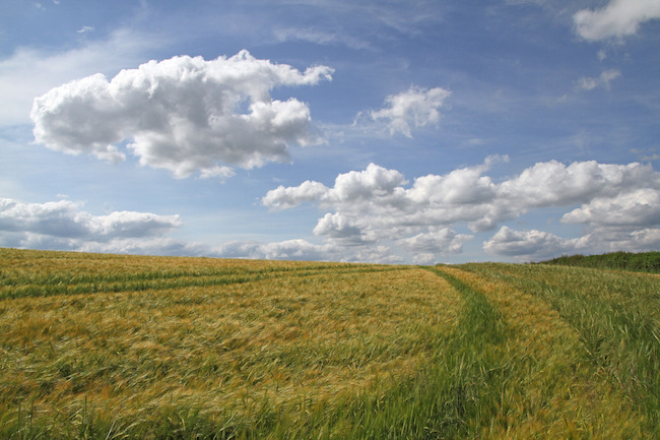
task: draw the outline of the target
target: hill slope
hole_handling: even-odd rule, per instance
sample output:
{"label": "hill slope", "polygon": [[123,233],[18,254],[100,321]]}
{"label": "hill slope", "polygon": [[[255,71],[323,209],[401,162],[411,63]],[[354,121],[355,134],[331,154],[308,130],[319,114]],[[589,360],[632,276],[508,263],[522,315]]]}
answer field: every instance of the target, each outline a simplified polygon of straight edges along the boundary
{"label": "hill slope", "polygon": [[105,439],[241,438],[400,439],[469,438],[648,438],[660,435],[660,322],[660,276],[612,272],[562,266],[487,264],[428,267],[142,257],[27,251],[0,249],[0,438]]}

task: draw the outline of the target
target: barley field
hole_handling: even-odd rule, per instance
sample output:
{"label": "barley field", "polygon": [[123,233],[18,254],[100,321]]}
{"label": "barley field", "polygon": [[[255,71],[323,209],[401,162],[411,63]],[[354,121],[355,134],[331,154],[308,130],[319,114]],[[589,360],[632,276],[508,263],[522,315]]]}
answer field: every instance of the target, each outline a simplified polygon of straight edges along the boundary
{"label": "barley field", "polygon": [[553,265],[473,264],[434,267],[128,256],[0,249],[0,439],[464,439],[627,439],[660,438],[660,275]]}

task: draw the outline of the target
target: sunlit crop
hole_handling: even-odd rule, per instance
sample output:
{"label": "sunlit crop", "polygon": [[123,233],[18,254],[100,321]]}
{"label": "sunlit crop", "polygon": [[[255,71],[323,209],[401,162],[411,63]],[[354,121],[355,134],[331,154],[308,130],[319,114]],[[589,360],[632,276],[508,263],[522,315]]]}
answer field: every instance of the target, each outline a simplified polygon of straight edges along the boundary
{"label": "sunlit crop", "polygon": [[486,264],[428,267],[97,255],[0,249],[0,438],[94,439],[229,438],[399,439],[484,438],[645,438],[659,435],[660,276],[554,266]]}

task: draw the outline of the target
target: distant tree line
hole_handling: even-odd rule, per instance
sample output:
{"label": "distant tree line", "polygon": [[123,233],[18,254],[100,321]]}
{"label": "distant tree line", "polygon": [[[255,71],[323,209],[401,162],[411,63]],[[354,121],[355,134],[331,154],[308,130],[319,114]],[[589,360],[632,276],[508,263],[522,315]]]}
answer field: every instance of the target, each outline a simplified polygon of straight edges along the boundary
{"label": "distant tree line", "polygon": [[567,265],[571,266],[597,268],[604,269],[616,269],[640,272],[660,273],[660,252],[633,253],[621,252],[616,252],[599,255],[591,255],[587,256],[581,255],[564,256],[539,263],[541,264]]}

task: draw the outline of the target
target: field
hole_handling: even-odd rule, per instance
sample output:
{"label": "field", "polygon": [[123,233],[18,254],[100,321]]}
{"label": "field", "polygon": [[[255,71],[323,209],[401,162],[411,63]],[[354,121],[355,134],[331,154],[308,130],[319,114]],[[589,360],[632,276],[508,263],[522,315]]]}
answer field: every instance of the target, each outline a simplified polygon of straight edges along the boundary
{"label": "field", "polygon": [[5,439],[539,439],[627,439],[660,438],[660,275],[556,265],[471,264],[433,267],[124,256],[0,249],[0,438]]}
{"label": "field", "polygon": [[620,252],[601,255],[593,255],[585,256],[581,255],[563,256],[543,263],[546,264],[553,264],[606,269],[617,269],[641,272],[656,273],[660,273],[660,252],[632,253]]}

